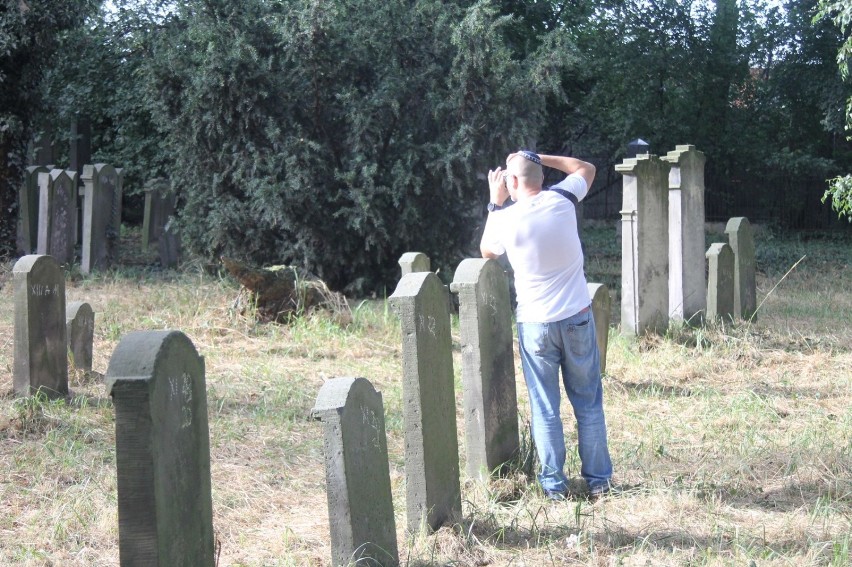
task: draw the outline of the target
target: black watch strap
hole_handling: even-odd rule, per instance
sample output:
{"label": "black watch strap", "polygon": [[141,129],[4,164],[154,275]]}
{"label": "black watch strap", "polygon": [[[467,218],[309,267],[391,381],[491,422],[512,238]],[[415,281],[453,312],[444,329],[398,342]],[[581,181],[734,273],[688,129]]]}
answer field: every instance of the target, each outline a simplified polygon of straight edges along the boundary
{"label": "black watch strap", "polygon": [[492,202],[487,205],[488,212],[492,212],[502,210],[515,203],[511,199],[507,199],[502,205],[498,205]]}

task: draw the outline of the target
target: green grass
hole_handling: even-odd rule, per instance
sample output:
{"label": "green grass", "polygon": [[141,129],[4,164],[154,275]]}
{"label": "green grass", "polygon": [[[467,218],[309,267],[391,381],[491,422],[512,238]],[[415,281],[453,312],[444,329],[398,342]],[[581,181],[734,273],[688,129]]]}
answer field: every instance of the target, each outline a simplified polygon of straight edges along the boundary
{"label": "green grass", "polygon": [[[119,339],[131,330],[177,328],[187,333],[206,360],[215,530],[221,553],[220,566],[328,565],[330,555],[321,426],[308,415],[323,382],[335,376],[365,376],[382,392],[386,416],[391,479],[401,556],[405,565],[848,565],[852,514],[852,331],[847,313],[852,312],[852,238],[829,235],[785,235],[759,230],[757,244],[759,314],[754,322],[671,328],[664,336],[627,339],[611,328],[605,396],[611,450],[622,494],[592,504],[580,499],[552,505],[521,472],[486,484],[464,479],[462,520],[431,535],[405,533],[400,324],[385,300],[352,301],[353,321],[345,327],[324,316],[299,318],[290,325],[260,324],[234,307],[239,291],[231,281],[193,267],[179,274],[132,266],[90,277],[70,274],[67,299],[90,301],[96,313],[94,369],[102,374]],[[0,276],[0,407],[0,565],[118,565],[113,409],[97,376],[72,373],[70,402],[10,396],[12,363],[11,265]],[[613,229],[595,226],[584,229],[589,280],[610,284],[617,313],[620,251]],[[457,400],[461,403],[458,319],[453,324]],[[515,363],[522,424],[529,414],[520,366]],[[568,403],[563,407],[569,448],[577,443]],[[567,469],[573,483],[579,483],[577,454],[570,450]],[[459,441],[464,471],[463,413],[458,411]],[[807,258],[785,278],[781,278],[803,255]]]}

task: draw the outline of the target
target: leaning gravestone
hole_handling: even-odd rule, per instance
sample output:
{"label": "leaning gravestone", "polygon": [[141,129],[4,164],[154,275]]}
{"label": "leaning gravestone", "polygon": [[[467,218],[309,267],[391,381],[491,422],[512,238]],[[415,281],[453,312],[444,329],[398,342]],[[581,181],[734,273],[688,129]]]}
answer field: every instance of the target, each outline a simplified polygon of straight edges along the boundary
{"label": "leaning gravestone", "polygon": [[662,332],[667,328],[669,310],[668,283],[668,178],[670,165],[654,155],[646,154],[627,159],[614,168],[623,175],[622,234],[622,279],[621,323],[623,335],[640,335],[647,331]]}
{"label": "leaning gravestone", "polygon": [[753,230],[747,218],[743,217],[735,217],[728,221],[725,231],[728,236],[730,246],[734,254],[734,314],[745,319],[752,319],[756,312],[756,285],[755,248]]}
{"label": "leaning gravestone", "polygon": [[213,567],[215,561],[212,516],[210,461],[204,358],[198,355],[189,337],[178,331],[139,331],[123,337],[111,357],[106,376],[107,387],[113,399],[116,418],[116,454],[120,563],[122,567],[173,566]]}
{"label": "leaning gravestone", "polygon": [[158,243],[170,216],[174,215],[176,199],[175,193],[171,190],[167,179],[156,178],[149,181],[144,188],[145,196],[145,201],[143,221],[142,244],[143,251],[147,251],[151,245]]}
{"label": "leaning gravestone", "polygon": [[450,290],[459,295],[459,314],[462,349],[462,378],[464,386],[464,410],[467,463],[466,468],[469,477],[485,479],[519,453],[517,398],[514,368],[511,309],[507,277],[497,261],[489,259],[465,259],[458,266]]}
{"label": "leaning gravestone", "polygon": [[458,449],[448,294],[447,289],[433,272],[418,272],[403,276],[389,301],[400,316],[403,340],[403,415],[405,426],[405,461],[407,524],[410,531],[417,532],[424,524],[433,531],[446,522],[461,518],[461,509]]}
{"label": "leaning gravestone", "polygon": [[430,258],[421,252],[405,252],[400,258],[398,262],[401,269],[401,277],[411,273],[431,271],[431,265]]}
{"label": "leaning gravestone", "polygon": [[19,259],[13,268],[15,315],[14,375],[13,380],[15,393],[22,396],[28,396],[41,391],[52,398],[68,395],[68,377],[65,308],[65,290],[64,273],[53,257],[41,255],[28,255]]}
{"label": "leaning gravestone", "polygon": [[706,253],[708,265],[708,284],[706,302],[706,318],[710,320],[719,319],[728,320],[734,315],[734,271],[734,255],[729,245],[724,243],[713,243]]}
{"label": "leaning gravestone", "polygon": [[69,264],[73,259],[76,241],[77,193],[77,173],[70,170],[53,169],[48,173],[39,173],[39,213],[37,250],[40,255],[50,255],[61,265]]}
{"label": "leaning gravestone", "polygon": [[92,371],[93,347],[94,313],[90,305],[85,302],[72,302],[67,304],[66,313],[66,330],[69,352],[75,368],[87,371]]}
{"label": "leaning gravestone", "polygon": [[119,227],[114,226],[116,208],[120,206],[116,201],[119,190],[119,175],[115,168],[108,164],[83,165],[84,201],[81,272],[86,273],[108,267],[116,254],[119,234]]}
{"label": "leaning gravestone", "polygon": [[38,239],[39,193],[39,174],[49,172],[49,168],[45,166],[28,166],[25,171],[24,183],[20,186],[18,203],[19,209],[19,249],[25,254],[32,254],[36,252]]}
{"label": "leaning gravestone", "polygon": [[607,357],[609,324],[611,316],[611,306],[612,300],[606,285],[597,283],[587,283],[587,288],[591,301],[591,306],[596,328],[596,340],[600,355],[600,372],[605,374]]}
{"label": "leaning gravestone", "polygon": [[672,319],[688,321],[705,310],[706,294],[706,282],[704,265],[705,243],[704,171],[705,156],[692,145],[678,145],[674,151],[668,153],[664,160],[671,164],[669,178],[669,314]]}
{"label": "leaning gravestone", "polygon": [[394,514],[391,489],[382,397],[366,378],[336,378],[326,382],[321,388],[311,413],[313,417],[323,422],[326,481],[333,566],[363,564],[389,566],[399,564]]}

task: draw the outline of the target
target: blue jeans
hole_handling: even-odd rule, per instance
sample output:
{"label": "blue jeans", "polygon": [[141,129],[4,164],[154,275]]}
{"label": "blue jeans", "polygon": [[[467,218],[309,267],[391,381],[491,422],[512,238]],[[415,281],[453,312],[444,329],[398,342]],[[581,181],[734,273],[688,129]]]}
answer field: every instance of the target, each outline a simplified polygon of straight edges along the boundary
{"label": "blue jeans", "polygon": [[613,470],[608,449],[602,398],[602,388],[600,372],[600,356],[596,341],[595,322],[590,308],[563,320],[550,323],[518,323],[520,353],[532,411],[532,434],[542,466],[539,481],[546,491],[566,492],[567,479],[563,471],[566,455],[563,427],[560,414],[560,395],[559,372],[561,367],[564,386],[577,422],[578,446],[581,463],[581,474],[591,489],[608,485]]}

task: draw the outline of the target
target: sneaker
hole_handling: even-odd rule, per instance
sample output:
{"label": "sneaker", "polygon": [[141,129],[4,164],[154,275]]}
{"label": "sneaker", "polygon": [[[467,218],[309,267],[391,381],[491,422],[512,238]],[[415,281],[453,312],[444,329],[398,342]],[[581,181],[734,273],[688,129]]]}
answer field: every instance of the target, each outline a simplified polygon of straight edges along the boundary
{"label": "sneaker", "polygon": [[545,490],[545,495],[548,500],[555,501],[564,501],[568,498],[566,492],[561,491],[549,490]]}

